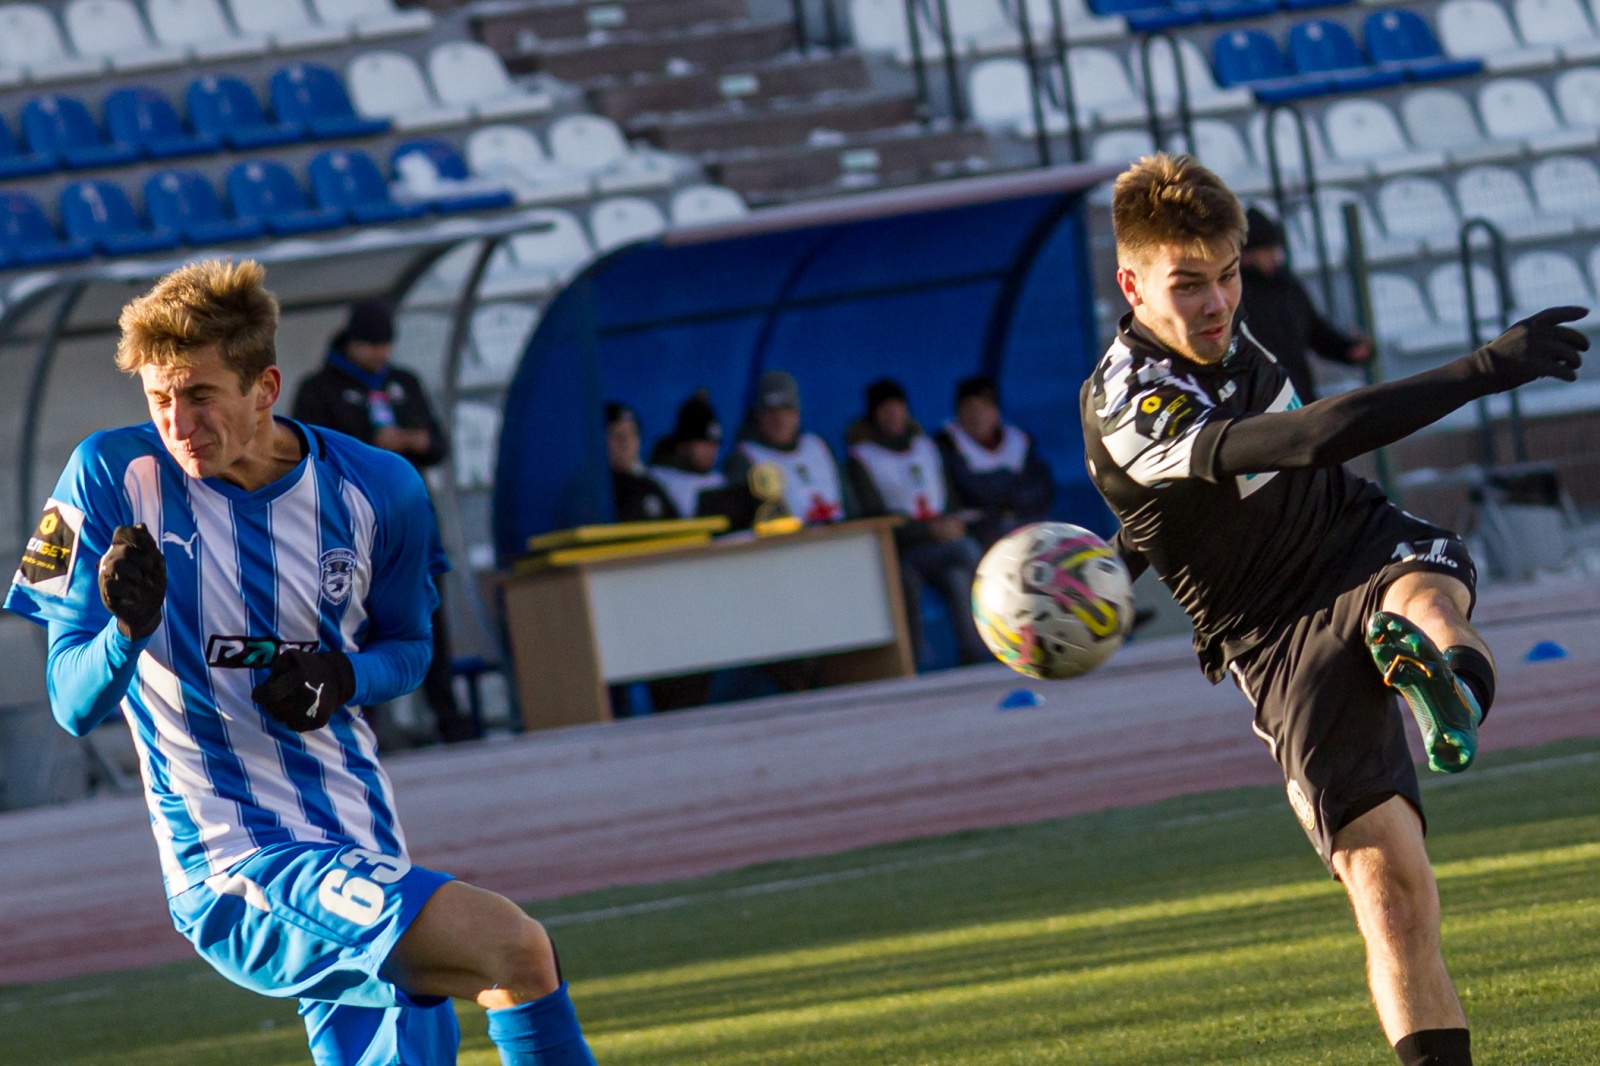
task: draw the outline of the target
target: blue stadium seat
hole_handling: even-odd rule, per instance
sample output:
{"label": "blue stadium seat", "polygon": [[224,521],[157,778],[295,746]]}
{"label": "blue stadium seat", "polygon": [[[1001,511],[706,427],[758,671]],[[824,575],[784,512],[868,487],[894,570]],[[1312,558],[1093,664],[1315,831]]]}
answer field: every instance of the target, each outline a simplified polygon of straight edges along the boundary
{"label": "blue stadium seat", "polygon": [[1277,0],[1203,0],[1202,7],[1207,20],[1214,22],[1263,17],[1271,14],[1280,8]]}
{"label": "blue stadium seat", "polygon": [[1332,90],[1332,81],[1320,77],[1296,75],[1272,38],[1263,31],[1239,29],[1220,34],[1213,42],[1213,61],[1218,82],[1225,87],[1246,87],[1252,89],[1261,103],[1272,103],[1319,95]]}
{"label": "blue stadium seat", "polygon": [[310,208],[300,185],[285,165],[274,161],[249,161],[237,165],[229,171],[226,181],[228,195],[238,216],[245,219],[260,219],[271,233],[281,235],[305,233],[337,228],[345,223],[345,211],[332,208]]}
{"label": "blue stadium seat", "polygon": [[[454,147],[447,142],[435,139],[423,139],[402,143],[391,153],[391,170],[398,178],[404,157],[421,155],[425,160],[425,164],[442,184],[440,189],[427,191],[424,195],[427,203],[437,212],[450,213],[489,210],[512,206],[515,201],[510,190],[474,188],[465,163]],[[459,191],[450,190],[451,183],[462,183],[466,187]]]}
{"label": "blue stadium seat", "polygon": [[363,152],[337,149],[319,153],[308,165],[313,196],[320,207],[343,210],[357,224],[372,224],[416,218],[428,213],[427,204],[398,204],[392,199],[386,182],[373,160]]}
{"label": "blue stadium seat", "polygon": [[1091,5],[1096,15],[1125,17],[1130,29],[1136,32],[1151,32],[1200,22],[1205,16],[1204,4],[1198,0],[1093,0]]}
{"label": "blue stadium seat", "polygon": [[242,79],[225,75],[207,75],[192,82],[185,93],[191,119],[197,131],[222,138],[233,149],[244,150],[274,147],[299,141],[305,138],[304,127],[297,123],[269,121],[253,90]]}
{"label": "blue stadium seat", "polygon": [[106,124],[113,141],[136,146],[150,159],[163,159],[216,153],[222,150],[222,138],[209,134],[188,132],[174,107],[164,94],[145,86],[128,86],[111,92],[104,105]]}
{"label": "blue stadium seat", "polygon": [[90,258],[95,250],[91,243],[74,239],[63,240],[36,200],[25,193],[0,192],[0,248],[4,249],[12,263],[22,266],[34,266],[79,261]]}
{"label": "blue stadium seat", "polygon": [[297,63],[276,72],[271,79],[271,98],[274,110],[281,121],[299,124],[308,131],[313,139],[334,139],[364,136],[386,132],[391,127],[388,119],[365,119],[357,115],[341,81],[332,70],[313,64]]}
{"label": "blue stadium seat", "polygon": [[122,188],[109,181],[87,180],[67,184],[60,192],[60,213],[68,237],[91,244],[107,255],[135,254],[173,249],[179,245],[179,233],[166,227],[146,228]]}
{"label": "blue stadium seat", "polygon": [[265,223],[259,219],[229,218],[212,184],[200,173],[190,170],[167,169],[153,174],[144,182],[146,209],[153,223],[176,231],[190,245],[204,245],[254,239],[265,235]]}
{"label": "blue stadium seat", "polygon": [[1370,64],[1350,33],[1341,24],[1328,20],[1311,20],[1291,26],[1289,37],[1289,52],[1297,72],[1303,76],[1322,77],[1330,81],[1335,91],[1363,91],[1388,87],[1399,84],[1404,76],[1395,70],[1380,69]]}
{"label": "blue stadium seat", "polygon": [[0,118],[0,180],[40,175],[57,169],[56,159],[51,155],[35,151],[25,151],[15,139],[8,124]]}
{"label": "blue stadium seat", "polygon": [[85,105],[77,99],[61,95],[42,95],[31,99],[23,106],[22,127],[30,150],[60,159],[70,169],[120,165],[137,161],[139,150],[131,145],[107,142]]}
{"label": "blue stadium seat", "polygon": [[1445,56],[1437,39],[1425,20],[1416,12],[1405,9],[1391,9],[1370,13],[1364,21],[1363,28],[1367,51],[1380,68],[1398,71],[1411,80],[1422,81],[1474,75],[1482,70],[1482,61],[1475,59],[1456,59]]}
{"label": "blue stadium seat", "polygon": [[1283,0],[1282,6],[1288,11],[1302,11],[1320,8],[1342,6],[1356,2],[1358,0]]}

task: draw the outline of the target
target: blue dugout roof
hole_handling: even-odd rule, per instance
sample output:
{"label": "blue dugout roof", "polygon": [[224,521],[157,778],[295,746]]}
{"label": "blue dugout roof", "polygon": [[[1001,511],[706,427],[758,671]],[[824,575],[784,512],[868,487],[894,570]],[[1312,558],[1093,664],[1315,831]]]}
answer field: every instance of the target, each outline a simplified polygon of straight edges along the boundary
{"label": "blue dugout roof", "polygon": [[549,306],[526,351],[507,396],[495,488],[496,545],[503,562],[519,554],[528,535],[613,518],[602,410],[605,400],[623,401],[638,410],[646,448],[671,429],[677,406],[696,389],[706,388],[732,441],[763,370],[793,372],[801,387],[803,423],[842,454],[844,429],[861,412],[863,387],[877,377],[894,376],[906,386],[914,413],[931,432],[951,416],[954,382],[981,370],[997,377],[1007,418],[1032,433],[1057,478],[1056,515],[1108,533],[1111,518],[1086,476],[1077,406],[1078,389],[1098,356],[1082,193],[1120,169],[1096,165],[1045,169],[867,194],[763,211],[729,223],[669,231],[659,238],[619,249],[588,266]]}

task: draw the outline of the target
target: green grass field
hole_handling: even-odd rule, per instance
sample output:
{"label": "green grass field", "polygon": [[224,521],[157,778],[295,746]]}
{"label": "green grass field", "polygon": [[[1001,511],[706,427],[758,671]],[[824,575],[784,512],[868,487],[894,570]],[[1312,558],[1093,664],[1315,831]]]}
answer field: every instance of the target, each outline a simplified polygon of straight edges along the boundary
{"label": "green grass field", "polygon": [[[808,1064],[1338,1064],[1393,1063],[1365,995],[1360,944],[1342,892],[1324,874],[1276,788],[1248,788],[1023,827],[972,833],[759,867],[697,880],[567,898],[534,909],[550,921],[597,1056],[603,1064]],[[1600,740],[1487,756],[1463,778],[1427,781],[1432,847],[1444,898],[1446,951],[1474,1026],[1478,1062],[1552,1065],[1600,1062]],[[39,986],[0,988],[0,1058],[7,1066],[269,1064],[308,1062],[294,1007],[237,991],[198,963]],[[465,1008],[463,1063],[497,1064],[477,1008]]]}

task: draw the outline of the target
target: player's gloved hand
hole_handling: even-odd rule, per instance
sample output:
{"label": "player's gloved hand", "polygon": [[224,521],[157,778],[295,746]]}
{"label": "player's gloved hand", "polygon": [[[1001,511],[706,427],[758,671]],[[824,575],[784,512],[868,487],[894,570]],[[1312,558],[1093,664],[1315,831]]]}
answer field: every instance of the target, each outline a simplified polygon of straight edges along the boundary
{"label": "player's gloved hand", "polygon": [[1544,377],[1554,377],[1570,382],[1575,380],[1577,371],[1582,364],[1581,353],[1589,348],[1589,341],[1581,332],[1561,324],[1585,318],[1589,309],[1573,306],[1564,306],[1544,310],[1511,326],[1507,331],[1469,357],[1480,372],[1490,379],[1493,391],[1505,391]]}
{"label": "player's gloved hand", "polygon": [[252,690],[252,699],[270,716],[296,732],[304,733],[326,726],[332,715],[354,697],[356,684],[353,668],[348,657],[341,651],[306,652],[300,649],[280,652],[273,663],[268,678]]}
{"label": "player's gloved hand", "polygon": [[164,555],[145,525],[118,526],[113,533],[110,547],[101,558],[97,575],[102,601],[117,619],[119,630],[129,639],[140,640],[151,635],[160,626],[167,581]]}

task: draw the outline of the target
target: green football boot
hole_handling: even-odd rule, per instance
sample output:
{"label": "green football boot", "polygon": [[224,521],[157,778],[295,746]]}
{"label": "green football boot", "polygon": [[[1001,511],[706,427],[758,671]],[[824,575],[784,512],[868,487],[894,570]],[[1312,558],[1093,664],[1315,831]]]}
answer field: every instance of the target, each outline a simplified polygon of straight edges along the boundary
{"label": "green football boot", "polygon": [[1420,727],[1431,770],[1456,774],[1469,767],[1477,752],[1477,727],[1483,716],[1475,696],[1455,677],[1448,655],[1441,652],[1421,630],[1400,615],[1379,611],[1370,618],[1366,639],[1370,652],[1386,683],[1402,695]]}

